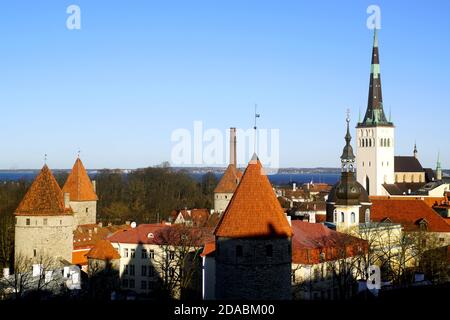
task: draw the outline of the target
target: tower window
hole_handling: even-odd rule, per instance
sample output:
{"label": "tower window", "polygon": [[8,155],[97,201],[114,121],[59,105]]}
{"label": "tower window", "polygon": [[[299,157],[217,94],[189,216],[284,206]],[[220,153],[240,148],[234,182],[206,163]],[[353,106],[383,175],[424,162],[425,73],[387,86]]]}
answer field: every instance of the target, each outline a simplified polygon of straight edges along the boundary
{"label": "tower window", "polygon": [[30,218],[27,218],[26,220],[26,224],[28,227],[31,223],[31,222]]}
{"label": "tower window", "polygon": [[237,245],[236,248],[236,257],[242,257],[243,255],[243,247],[241,245]]}
{"label": "tower window", "polygon": [[366,209],[365,214],[365,222],[368,223],[370,222],[370,209]]}
{"label": "tower window", "polygon": [[356,215],[353,211],[351,214],[351,223],[355,223],[356,221]]}
{"label": "tower window", "polygon": [[344,212],[341,212],[341,222],[344,223],[345,221],[345,216]]}
{"label": "tower window", "polygon": [[33,256],[36,257],[37,257],[37,250],[35,249],[33,249]]}
{"label": "tower window", "polygon": [[43,224],[45,227],[48,223],[48,220],[49,219],[45,218],[43,220]]}
{"label": "tower window", "polygon": [[266,248],[266,256],[268,257],[272,257],[273,255],[273,246],[271,245],[267,245]]}
{"label": "tower window", "polygon": [[88,213],[89,211],[88,207],[87,209],[86,207],[85,212]]}

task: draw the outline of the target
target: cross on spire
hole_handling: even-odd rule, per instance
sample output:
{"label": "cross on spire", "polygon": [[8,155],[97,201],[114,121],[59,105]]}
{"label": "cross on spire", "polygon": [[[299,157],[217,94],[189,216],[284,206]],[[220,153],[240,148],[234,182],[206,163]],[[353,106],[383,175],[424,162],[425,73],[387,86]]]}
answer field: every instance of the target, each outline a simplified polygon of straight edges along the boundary
{"label": "cross on spire", "polygon": [[44,163],[46,166],[47,162],[47,155],[45,152],[44,157]]}

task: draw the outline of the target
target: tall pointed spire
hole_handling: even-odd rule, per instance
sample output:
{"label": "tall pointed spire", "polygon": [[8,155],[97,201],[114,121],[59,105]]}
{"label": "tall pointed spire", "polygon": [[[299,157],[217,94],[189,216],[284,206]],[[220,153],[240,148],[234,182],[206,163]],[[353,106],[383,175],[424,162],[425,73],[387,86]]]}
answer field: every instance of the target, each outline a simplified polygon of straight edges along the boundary
{"label": "tall pointed spire", "polygon": [[375,27],[374,34],[371,65],[371,69],[369,89],[368,100],[368,104],[365,116],[363,122],[358,124],[360,126],[370,126],[385,125],[392,126],[393,124],[387,120],[383,107],[382,92],[381,83],[380,68],[379,59],[378,36],[378,32]]}
{"label": "tall pointed spire", "polygon": [[347,124],[347,131],[345,137],[346,144],[343,150],[341,157],[342,170],[347,172],[349,171],[353,172],[354,170],[355,156],[353,152],[353,149],[351,145],[351,141],[350,126],[349,127],[350,121],[350,117],[349,115],[350,111],[348,109],[347,114],[346,122]]}
{"label": "tall pointed spire", "polygon": [[436,169],[436,178],[438,181],[442,180],[442,169],[440,159],[440,152],[438,152],[438,155]]}
{"label": "tall pointed spire", "polygon": [[418,158],[418,154],[417,145],[415,141],[414,145],[414,149],[413,152],[414,158]]}

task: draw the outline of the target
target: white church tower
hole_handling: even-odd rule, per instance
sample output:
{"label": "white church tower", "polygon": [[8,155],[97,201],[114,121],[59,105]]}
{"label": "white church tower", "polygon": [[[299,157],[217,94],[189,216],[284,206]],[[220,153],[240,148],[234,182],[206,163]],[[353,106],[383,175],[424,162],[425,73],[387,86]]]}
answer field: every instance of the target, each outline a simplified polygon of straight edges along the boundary
{"label": "white church tower", "polygon": [[358,123],[356,128],[357,132],[357,181],[366,188],[366,190],[370,196],[379,195],[388,195],[382,184],[391,184],[395,183],[394,165],[394,149],[395,145],[394,126],[392,122],[388,121],[385,115],[383,107],[380,71],[377,30],[375,29],[373,46],[368,103],[367,109],[363,121]]}

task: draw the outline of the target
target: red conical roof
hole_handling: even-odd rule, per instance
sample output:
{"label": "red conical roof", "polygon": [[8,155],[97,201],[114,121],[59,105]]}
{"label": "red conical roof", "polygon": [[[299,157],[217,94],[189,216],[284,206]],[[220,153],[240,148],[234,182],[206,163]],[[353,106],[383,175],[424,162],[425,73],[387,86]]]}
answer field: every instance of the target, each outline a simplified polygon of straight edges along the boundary
{"label": "red conical roof", "polygon": [[91,181],[83,165],[82,161],[78,158],[75,163],[69,176],[62,190],[64,194],[69,192],[71,201],[94,201],[98,200],[97,196],[95,192]]}
{"label": "red conical roof", "polygon": [[230,164],[227,168],[224,174],[214,191],[214,193],[234,193],[242,177],[242,172],[236,168],[235,164]]}
{"label": "red conical roof", "polygon": [[15,212],[16,215],[54,215],[71,214],[72,212],[71,208],[66,209],[64,205],[64,199],[63,194],[58,184],[49,168],[45,164],[42,169],[23,198]]}
{"label": "red conical roof", "polygon": [[269,237],[292,237],[292,230],[277,198],[258,158],[255,156],[250,162],[226,210],[220,220],[214,233],[217,237],[240,238]]}

